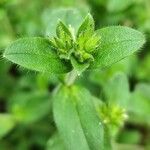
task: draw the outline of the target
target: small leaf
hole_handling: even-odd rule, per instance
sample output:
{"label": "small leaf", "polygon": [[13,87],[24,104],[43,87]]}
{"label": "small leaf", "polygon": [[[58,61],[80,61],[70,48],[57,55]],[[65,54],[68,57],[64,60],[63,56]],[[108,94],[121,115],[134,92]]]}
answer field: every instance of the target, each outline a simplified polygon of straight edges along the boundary
{"label": "small leaf", "polygon": [[67,149],[68,150],[100,150],[98,149],[104,150],[104,135],[103,126],[100,119],[99,118],[95,109],[94,103],[92,101],[92,97],[89,92],[85,89],[80,87],[81,88],[75,87],[61,87],[55,95],[54,94],[53,101],[53,105],[54,117],[59,133],[62,138]]}
{"label": "small leaf", "polygon": [[70,56],[73,50],[73,39],[72,34],[66,25],[60,21],[59,22],[57,25],[56,29],[57,39],[55,36],[54,38],[50,40],[52,44],[57,51],[57,53],[59,56],[59,58],[69,60],[70,58]]}
{"label": "small leaf", "polygon": [[65,38],[68,37],[72,38],[71,35],[71,34],[69,30],[65,24],[61,21],[59,21],[59,23],[57,25],[56,29],[56,33],[58,37],[58,38],[63,39],[64,39],[65,42]]}
{"label": "small leaf", "polygon": [[13,116],[9,114],[0,114],[0,140],[2,138],[11,131],[14,127],[16,123],[16,122]]}
{"label": "small leaf", "polygon": [[83,22],[79,28],[77,33],[77,37],[78,37],[83,34],[84,35],[85,33],[87,37],[86,38],[90,36],[94,33],[95,26],[93,16],[92,18],[91,14],[88,14]]}
{"label": "small leaf", "polygon": [[99,48],[93,56],[95,60],[96,61],[92,62],[90,67],[91,69],[98,68],[102,68],[107,67],[134,53],[136,51],[142,47],[145,42],[145,38],[143,34],[138,31],[135,30],[127,27],[117,26],[111,26],[113,27],[108,27],[97,30],[97,35],[98,33],[101,38],[101,44]]}
{"label": "small leaf", "polygon": [[4,57],[5,57],[9,60],[26,68],[37,71],[53,73],[65,73],[70,71],[71,69],[71,64],[68,62],[62,61],[57,55],[55,51],[52,47],[49,41],[49,40],[43,38],[37,37],[33,37],[35,38],[26,38],[20,39],[14,42],[8,47],[6,49],[4,53]]}
{"label": "small leaf", "polygon": [[65,45],[63,41],[61,39],[54,37],[54,42],[55,40],[56,47],[58,47],[62,49],[65,49]]}

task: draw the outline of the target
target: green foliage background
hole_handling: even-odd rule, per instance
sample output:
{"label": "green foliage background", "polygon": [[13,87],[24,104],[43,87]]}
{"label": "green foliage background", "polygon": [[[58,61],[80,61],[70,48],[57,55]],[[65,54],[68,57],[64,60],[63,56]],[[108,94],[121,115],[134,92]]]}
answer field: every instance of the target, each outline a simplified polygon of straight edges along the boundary
{"label": "green foliage background", "polygon": [[[56,33],[54,29],[58,18],[57,13],[65,8],[73,8],[78,9],[83,17],[90,11],[94,18],[96,25],[96,29],[112,25],[122,25],[136,29],[144,33],[146,37],[146,43],[137,54],[135,54],[118,62],[106,69],[99,69],[92,71],[87,71],[77,78],[76,84],[79,86],[82,85],[86,88],[89,89],[94,96],[109,104],[108,108],[112,114],[105,112],[105,107],[102,112],[98,110],[99,114],[103,113],[104,117],[109,116],[110,125],[109,128],[112,129],[113,143],[114,150],[150,150],[150,1],[148,0],[31,0],[0,0],[0,54],[2,55],[6,47],[13,41],[19,38],[38,36],[45,37],[50,37]],[[62,140],[57,132],[52,113],[52,94],[53,90],[59,82],[62,77],[48,73],[39,73],[22,68],[5,60],[1,56],[0,63],[0,150],[58,150],[65,150]],[[126,109],[128,116],[125,122],[125,125],[118,128],[117,125],[120,124],[116,115],[116,111],[113,106],[118,106]],[[71,17],[67,20],[77,28],[82,21],[83,18],[76,11],[76,17]],[[90,106],[88,92],[84,89],[81,88],[79,92],[80,94],[79,102],[83,96],[82,94],[86,93],[87,99],[86,104],[91,111],[86,115],[91,115],[92,111]],[[67,114],[77,113],[72,106],[68,106],[71,108],[60,115],[65,118]],[[77,141],[73,141],[73,144],[79,143],[83,135],[80,133]],[[66,119],[63,126],[69,128],[69,120]],[[55,97],[62,97],[67,95],[68,90],[65,95],[60,93]],[[96,141],[102,137],[99,134],[98,139],[94,139],[95,144],[100,144]],[[107,30],[102,30],[101,33],[107,36]],[[58,115],[58,120],[62,119],[57,111],[54,115]],[[56,100],[55,107],[59,107]],[[89,121],[82,117],[82,121]],[[83,107],[81,114],[85,113]],[[61,66],[58,66],[58,71],[60,71]],[[108,65],[112,63],[107,61]],[[48,52],[44,48],[45,53]],[[96,99],[94,103],[98,103]],[[96,128],[92,131],[96,132]],[[65,139],[66,144],[68,139]],[[70,128],[70,134],[72,133]],[[62,69],[67,70],[67,68]]]}

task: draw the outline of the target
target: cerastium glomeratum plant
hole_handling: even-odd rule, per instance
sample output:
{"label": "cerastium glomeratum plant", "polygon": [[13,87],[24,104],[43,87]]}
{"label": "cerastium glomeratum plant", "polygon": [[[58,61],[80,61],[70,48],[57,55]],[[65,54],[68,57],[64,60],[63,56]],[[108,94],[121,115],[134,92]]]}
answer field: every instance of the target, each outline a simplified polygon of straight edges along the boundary
{"label": "cerastium glomeratum plant", "polygon": [[127,27],[119,26],[112,26],[96,30],[93,18],[90,14],[88,14],[76,32],[74,27],[68,24],[62,23],[64,22],[59,19],[56,28],[56,35],[51,38],[38,37],[22,38],[15,41],[9,46],[6,49],[3,56],[7,59],[21,66],[35,71],[46,72],[59,75],[63,74],[65,76],[53,93],[53,110],[54,118],[58,131],[59,135],[66,150],[111,150],[111,136],[109,136],[110,124],[113,123],[118,126],[123,124],[123,123],[126,118],[125,110],[117,106],[113,106],[103,103],[97,98],[91,95],[89,91],[80,85],[80,86],[74,84],[75,79],[86,70],[92,71],[94,69],[100,69],[105,68],[113,64],[130,55],[142,47],[145,41],[144,35],[138,31]]}

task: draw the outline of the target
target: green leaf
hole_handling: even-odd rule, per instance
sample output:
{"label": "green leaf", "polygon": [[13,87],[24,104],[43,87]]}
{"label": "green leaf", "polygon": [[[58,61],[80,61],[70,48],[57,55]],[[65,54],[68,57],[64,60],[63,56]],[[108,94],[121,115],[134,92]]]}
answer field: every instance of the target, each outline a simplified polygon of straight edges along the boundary
{"label": "green leaf", "polygon": [[[128,57],[111,66],[107,69],[98,70],[100,69],[95,70],[91,73],[90,74],[90,80],[96,84],[102,86],[102,87],[105,86],[106,82],[108,82],[112,76],[115,76],[113,75],[117,73],[115,72],[124,72],[127,76],[131,76],[136,73],[135,72],[138,67],[137,68],[138,62],[137,64],[138,60],[136,55],[132,55]],[[137,73],[136,74],[137,76]]]}
{"label": "green leaf", "polygon": [[134,1],[135,0],[121,0],[123,1],[117,0],[108,0],[107,8],[109,10],[107,11],[114,12],[122,11],[131,5]]}
{"label": "green leaf", "polygon": [[101,43],[98,49],[93,56],[95,60],[91,65],[90,67],[91,69],[98,68],[102,68],[107,67],[111,65],[132,54],[139,49],[140,49],[145,42],[145,38],[143,34],[138,31],[135,30],[127,27],[117,26],[111,26],[113,27],[108,27],[97,30],[97,34],[101,37]]}
{"label": "green leaf", "polygon": [[150,114],[149,116],[150,112],[150,85],[148,84],[142,83],[138,83],[140,84],[137,84],[134,91],[131,96],[130,101],[130,105],[128,106],[129,116],[130,122],[139,123],[137,124],[149,125],[150,127]]}
{"label": "green leaf", "polygon": [[50,97],[48,93],[44,92],[39,92],[41,91],[35,92],[31,91],[33,92],[23,92],[15,93],[10,99],[9,110],[14,117],[17,121],[24,124],[28,124],[33,123],[41,119],[46,116],[46,115],[50,113],[51,109]]}
{"label": "green leaf", "polygon": [[118,105],[119,106],[123,108],[127,108],[129,104],[130,93],[128,80],[126,75],[125,74],[120,72],[121,73],[116,73],[104,86],[104,93],[107,103],[112,104]]}
{"label": "green leaf", "polygon": [[95,26],[93,16],[92,18],[91,14],[88,14],[83,22],[79,28],[77,33],[77,37],[78,37],[82,34],[86,34],[89,38],[94,32]]}
{"label": "green leaf", "polygon": [[16,123],[14,117],[12,115],[8,114],[0,114],[0,140],[2,138],[11,131],[14,127]]}
{"label": "green leaf", "polygon": [[68,37],[72,38],[71,35],[70,31],[69,30],[65,24],[60,20],[59,21],[58,25],[57,23],[56,31],[57,37],[61,39],[64,39],[65,42],[65,38]]}
{"label": "green leaf", "polygon": [[60,19],[58,25],[57,23],[56,31],[57,37],[55,37],[50,40],[53,47],[57,50],[57,54],[59,55],[59,58],[69,60],[71,54],[73,50],[73,36],[72,34],[74,33],[71,33],[71,28],[69,31],[69,28],[63,23],[62,22]]}
{"label": "green leaf", "polygon": [[104,150],[104,133],[103,126],[96,112],[94,104],[92,100],[92,97],[89,92],[85,89],[80,87],[81,88],[75,87],[61,87],[58,91],[54,96],[53,103],[54,118],[60,135],[64,141],[65,147],[69,150],[100,150],[98,149]]}
{"label": "green leaf", "polygon": [[55,74],[58,73],[65,73],[70,71],[71,69],[71,64],[62,60],[60,60],[55,51],[51,46],[49,40],[43,38],[37,37],[33,37],[35,38],[26,38],[20,39],[14,42],[9,46],[6,49],[4,53],[4,57],[5,57],[9,60],[26,68],[37,71],[53,73]]}

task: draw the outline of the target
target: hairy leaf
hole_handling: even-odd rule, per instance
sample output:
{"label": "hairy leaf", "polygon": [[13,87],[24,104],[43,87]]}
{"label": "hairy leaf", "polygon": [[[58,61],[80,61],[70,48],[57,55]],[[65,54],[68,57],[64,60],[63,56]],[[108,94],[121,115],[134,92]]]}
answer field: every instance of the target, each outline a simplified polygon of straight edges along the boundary
{"label": "hairy leaf", "polygon": [[91,14],[88,14],[83,22],[79,28],[77,33],[77,37],[78,37],[82,34],[85,34],[87,36],[91,36],[94,32],[94,30],[95,26],[93,16],[92,18]]}
{"label": "hairy leaf", "polygon": [[58,38],[63,39],[65,40],[63,41],[67,40],[64,38],[68,37],[71,38],[71,34],[69,30],[65,24],[61,21],[59,21],[56,28],[56,35],[57,33]]}
{"label": "hairy leaf", "polygon": [[86,89],[75,87],[61,87],[56,95],[54,95],[53,104],[54,114],[54,118],[58,129],[61,136],[64,141],[65,145],[66,146],[68,150],[99,150],[99,149],[103,150],[104,148],[104,133],[103,126],[99,118],[95,109],[95,107],[92,100],[92,96],[90,94]]}
{"label": "hairy leaf", "polygon": [[53,73],[65,73],[70,71],[71,69],[71,64],[67,62],[60,60],[55,51],[51,46],[49,40],[43,38],[37,37],[33,37],[35,38],[26,38],[20,39],[14,42],[9,46],[6,49],[4,53],[4,57],[5,57],[9,60],[26,68],[37,71]]}
{"label": "hairy leaf", "polygon": [[130,55],[142,47],[142,46],[145,42],[145,38],[143,34],[138,31],[135,30],[127,27],[117,26],[111,26],[113,27],[108,27],[97,30],[97,35],[98,33],[101,38],[101,43],[97,51],[93,56],[94,56],[95,60],[91,65],[91,69],[98,68],[100,67],[101,68],[109,66],[113,64]]}

